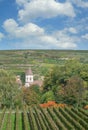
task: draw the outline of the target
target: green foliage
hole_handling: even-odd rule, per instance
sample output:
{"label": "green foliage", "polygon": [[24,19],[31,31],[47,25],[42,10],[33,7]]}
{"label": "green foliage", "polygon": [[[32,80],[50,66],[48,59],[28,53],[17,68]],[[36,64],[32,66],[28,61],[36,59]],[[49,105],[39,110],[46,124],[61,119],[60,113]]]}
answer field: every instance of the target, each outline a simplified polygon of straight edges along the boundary
{"label": "green foliage", "polygon": [[39,95],[41,95],[41,93],[40,89],[38,85],[33,85],[32,84],[31,89]]}
{"label": "green foliage", "polygon": [[39,104],[40,100],[40,94],[36,92],[33,88],[33,86],[32,86],[28,88],[23,88],[23,102],[27,105],[31,106],[32,105]]}
{"label": "green foliage", "polygon": [[56,91],[55,90],[57,85],[58,87],[59,83],[59,80],[61,76],[60,70],[58,66],[55,66],[51,69],[50,70],[45,77],[44,82],[43,88],[44,92],[46,92],[50,90]]}
{"label": "green foliage", "polygon": [[13,74],[8,72],[9,71],[1,70],[0,71],[0,102],[1,106],[11,107],[15,107],[17,103],[17,102],[21,102],[21,98],[18,98],[19,94],[21,94],[21,89],[20,91],[19,87],[16,82],[16,78]]}
{"label": "green foliage", "polygon": [[[68,82],[69,78],[70,78],[73,76],[77,76],[83,79],[83,83],[86,91],[86,96],[85,100],[83,104],[84,104],[88,103],[88,57],[88,51],[64,50],[15,50],[13,51],[0,51],[0,68],[2,68],[8,70],[8,72],[11,72],[15,74],[16,75],[20,75],[21,77],[22,83],[24,84],[25,79],[24,74],[26,69],[28,69],[28,67],[32,67],[33,72],[35,75],[34,79],[40,79],[45,76],[43,90],[44,95],[47,91],[52,91],[56,102],[63,102],[64,100],[62,96],[63,90],[62,92],[62,88],[66,86]],[[15,93],[15,90],[13,86],[13,92],[11,91],[10,90],[8,94],[5,91],[6,95],[7,96],[2,96],[2,91],[0,91],[0,102],[2,105],[7,104],[10,104],[11,107],[12,101],[13,100],[15,101],[13,105],[14,106],[18,105],[19,103],[21,107],[21,100],[22,94],[17,94],[16,98],[14,95],[14,98],[16,99],[11,98],[10,94],[9,93]],[[36,89],[32,91],[35,91],[41,98],[41,93],[35,88]],[[1,86],[5,86],[3,83]],[[9,84],[5,82],[5,84],[6,84],[8,85]],[[4,100],[8,98],[8,100]],[[14,74],[9,73],[12,75]],[[50,70],[50,71],[47,70],[51,69]],[[2,79],[1,79],[2,81],[4,80]],[[11,103],[10,100],[9,99],[11,99]],[[4,88],[5,90],[5,87],[3,87]],[[8,87],[7,88],[11,88],[9,87]],[[10,77],[12,77],[11,75]],[[19,93],[18,91],[17,93]],[[6,105],[8,106],[10,105]],[[4,75],[3,76],[4,78]],[[9,79],[8,80],[9,82]],[[15,82],[15,79],[14,80]],[[3,104],[2,103],[3,101]]]}
{"label": "green foliage", "polygon": [[63,96],[65,103],[71,104],[72,105],[76,105],[77,103],[77,106],[80,106],[85,98],[85,90],[84,86],[83,81],[82,79],[76,76],[69,78],[69,81],[68,81],[66,86],[65,86],[63,90],[64,90],[64,95]]}
{"label": "green foliage", "polygon": [[55,99],[55,97],[53,91],[49,90],[51,91],[49,91],[44,94],[43,95],[41,98],[41,103],[47,102],[50,101],[54,101]]}
{"label": "green foliage", "polygon": [[64,66],[58,67],[60,66],[55,66],[49,71],[45,77],[44,81],[43,90],[44,96],[47,92],[48,91],[52,91],[54,95],[56,103],[57,102],[63,102],[77,106],[83,104],[84,100],[87,100],[88,101],[87,99],[88,95],[88,67],[86,67],[82,64],[79,63],[81,62],[74,60],[69,60],[71,61],[66,61],[66,64]]}

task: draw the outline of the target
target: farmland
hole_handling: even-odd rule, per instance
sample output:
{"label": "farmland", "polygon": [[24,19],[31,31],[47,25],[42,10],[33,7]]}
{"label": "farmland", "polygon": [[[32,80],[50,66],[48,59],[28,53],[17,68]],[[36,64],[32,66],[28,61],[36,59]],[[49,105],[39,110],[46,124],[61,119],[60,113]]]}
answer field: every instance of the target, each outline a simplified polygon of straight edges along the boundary
{"label": "farmland", "polygon": [[34,73],[39,75],[40,76],[45,75],[47,70],[54,65],[60,65],[58,66],[64,65],[66,61],[73,59],[75,59],[79,61],[79,62],[84,64],[88,64],[88,58],[87,60],[88,55],[88,51],[81,51],[71,50],[73,51],[69,50],[12,50],[8,51],[0,51],[0,68],[6,69],[7,70],[12,71],[16,74],[24,73],[25,69],[28,69],[28,67],[31,67]]}
{"label": "farmland", "polygon": [[[12,89],[17,87],[13,86],[11,82],[11,86],[10,88],[7,80],[3,83],[1,79],[1,91],[2,89],[2,82],[5,87],[6,92],[8,93],[9,87],[10,91],[9,96],[10,94],[12,98],[11,98],[4,96],[0,97],[2,102],[0,103],[8,108],[12,107],[13,109],[8,109],[4,108],[3,110],[0,110],[0,130],[88,130],[88,110],[83,109],[86,104],[87,106],[88,102],[88,69],[87,70],[88,62],[88,51],[75,51],[77,50],[72,51],[64,50],[66,51],[60,50],[14,50],[12,51],[0,51],[0,69],[5,71],[1,74],[9,74],[6,72],[12,72],[10,78],[13,74],[18,75],[19,73],[23,79],[22,75],[26,72],[24,71],[30,67],[31,67],[34,75],[36,79],[40,78],[42,76],[47,76],[46,79],[45,85],[42,91],[42,92],[37,89],[30,88],[24,91],[23,92],[21,96],[20,95],[18,91],[14,91],[18,93],[18,97],[15,98],[20,100],[15,101],[14,98],[14,93],[11,92],[16,89]],[[70,107],[61,108],[57,107],[45,108],[39,107],[40,102],[41,103],[45,103],[50,100],[54,100],[58,103],[66,103],[72,106]],[[54,76],[53,75],[51,78],[51,73],[47,73],[50,74],[50,75],[46,75],[48,70],[53,66],[56,65],[56,70],[55,68],[51,71]],[[30,105],[27,107],[22,109],[20,104],[24,102],[22,101],[26,101],[24,105]],[[74,91],[68,95],[68,92],[73,89],[70,88],[71,84],[73,86],[75,91]],[[68,60],[69,61],[72,61],[70,60],[76,61],[69,64]],[[68,89],[63,89],[63,85],[68,87],[66,88]],[[21,110],[20,110],[15,106],[19,105]],[[75,76],[73,75],[80,76],[77,78],[78,77],[75,78],[71,76]],[[79,82],[84,83],[79,86],[78,86]],[[3,90],[3,95],[5,94],[4,88]],[[38,101],[36,105],[35,103],[36,99]],[[1,75],[2,79],[3,79],[4,75]],[[8,79],[13,81],[13,79],[12,78]],[[83,87],[83,89],[80,89],[80,86]],[[47,85],[47,81],[49,81],[49,84]],[[11,103],[11,99],[13,99],[12,104]],[[13,106],[13,101],[15,105]],[[80,77],[82,80],[79,80]],[[72,97],[71,99],[70,101],[70,97]],[[48,89],[46,88],[51,87]],[[71,80],[66,80],[69,79]],[[54,88],[56,87],[57,89]]]}
{"label": "farmland", "polygon": [[57,107],[50,108],[32,107],[23,108],[23,111],[19,111],[17,108],[16,111],[12,111],[10,108],[10,110],[6,110],[6,108],[3,109],[1,113],[0,111],[0,130],[60,130],[58,129],[63,130],[87,130],[88,128],[88,111],[81,108],[75,109],[77,108],[67,108],[69,107],[63,108],[55,108]]}

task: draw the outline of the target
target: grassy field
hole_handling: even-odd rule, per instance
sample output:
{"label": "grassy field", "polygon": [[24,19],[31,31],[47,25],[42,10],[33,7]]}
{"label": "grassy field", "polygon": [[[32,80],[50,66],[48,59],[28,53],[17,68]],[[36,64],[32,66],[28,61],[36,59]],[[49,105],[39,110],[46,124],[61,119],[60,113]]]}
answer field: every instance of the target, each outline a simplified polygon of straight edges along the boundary
{"label": "grassy field", "polygon": [[35,107],[31,108],[31,107],[27,109],[23,109],[23,111],[19,111],[17,108],[17,110],[13,112],[10,110],[8,110],[4,109],[0,114],[0,130],[88,130],[88,111],[81,108],[75,109],[77,108],[67,108],[69,107],[63,108],[55,108],[57,107],[51,108],[45,108]]}

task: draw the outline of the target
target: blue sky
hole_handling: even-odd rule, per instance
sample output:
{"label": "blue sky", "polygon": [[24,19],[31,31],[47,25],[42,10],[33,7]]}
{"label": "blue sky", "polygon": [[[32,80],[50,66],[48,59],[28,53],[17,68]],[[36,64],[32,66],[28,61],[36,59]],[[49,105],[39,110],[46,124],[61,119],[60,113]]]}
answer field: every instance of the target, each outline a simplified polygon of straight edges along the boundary
{"label": "blue sky", "polygon": [[17,49],[67,49],[84,50],[88,50],[88,0],[0,0],[0,50]]}

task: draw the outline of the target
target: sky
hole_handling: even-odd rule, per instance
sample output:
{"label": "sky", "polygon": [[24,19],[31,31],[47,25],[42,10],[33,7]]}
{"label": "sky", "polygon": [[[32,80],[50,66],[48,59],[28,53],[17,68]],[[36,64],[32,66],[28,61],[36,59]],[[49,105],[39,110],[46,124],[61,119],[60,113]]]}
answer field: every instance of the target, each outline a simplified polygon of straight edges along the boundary
{"label": "sky", "polygon": [[23,49],[60,49],[65,50],[63,49],[70,50],[88,50],[88,0],[0,0],[0,50],[4,50]]}

